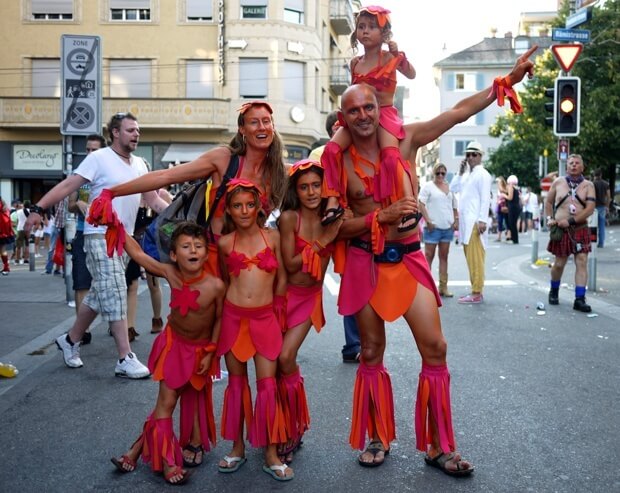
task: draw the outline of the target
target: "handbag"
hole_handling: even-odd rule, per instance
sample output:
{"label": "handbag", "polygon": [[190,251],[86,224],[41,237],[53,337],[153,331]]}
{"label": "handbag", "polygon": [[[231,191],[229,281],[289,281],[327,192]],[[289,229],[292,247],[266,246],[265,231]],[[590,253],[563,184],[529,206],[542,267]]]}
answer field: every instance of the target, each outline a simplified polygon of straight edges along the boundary
{"label": "handbag", "polygon": [[501,206],[500,211],[503,214],[508,214],[509,210],[507,206],[503,205],[505,206]]}
{"label": "handbag", "polygon": [[564,233],[562,228],[556,224],[552,226],[550,226],[550,240],[553,241],[561,241]]}

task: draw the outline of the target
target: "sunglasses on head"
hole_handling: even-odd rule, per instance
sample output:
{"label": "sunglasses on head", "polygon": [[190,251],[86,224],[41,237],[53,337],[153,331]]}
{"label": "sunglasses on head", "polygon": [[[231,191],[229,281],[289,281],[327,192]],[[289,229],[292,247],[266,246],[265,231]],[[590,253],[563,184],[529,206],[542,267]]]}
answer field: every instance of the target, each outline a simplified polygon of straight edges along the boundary
{"label": "sunglasses on head", "polygon": [[125,118],[126,117],[128,113],[126,112],[121,112],[114,114],[112,118],[121,120]]}
{"label": "sunglasses on head", "polygon": [[466,155],[466,157],[476,157],[480,155],[479,153],[475,152],[467,152]]}
{"label": "sunglasses on head", "polygon": [[444,171],[439,171],[435,172],[435,175],[438,176],[445,176],[446,174],[446,172]]}

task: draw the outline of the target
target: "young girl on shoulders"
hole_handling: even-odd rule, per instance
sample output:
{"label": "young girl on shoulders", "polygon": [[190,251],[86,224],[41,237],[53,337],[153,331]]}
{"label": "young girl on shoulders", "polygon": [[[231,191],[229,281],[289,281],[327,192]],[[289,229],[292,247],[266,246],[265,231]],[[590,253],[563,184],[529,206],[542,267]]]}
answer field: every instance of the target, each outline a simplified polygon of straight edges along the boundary
{"label": "young girl on shoulders", "polygon": [[[221,434],[224,439],[233,441],[232,450],[219,463],[219,471],[223,473],[236,472],[246,461],[245,453],[244,426],[251,446],[264,448],[264,471],[278,481],[287,481],[294,478],[293,470],[280,460],[277,453],[277,445],[286,441],[285,419],[277,388],[276,378],[277,360],[282,347],[282,333],[286,320],[286,273],[280,255],[280,236],[277,230],[263,229],[259,191],[254,184],[242,179],[232,179],[227,186],[225,229],[233,231],[219,238],[218,249],[222,275],[227,286],[222,318],[222,328],[217,350],[217,356],[224,355],[229,374],[222,415]],[[247,361],[254,359],[257,393],[253,412],[247,369]]]}
{"label": "young girl on shoulders", "polygon": [[[217,373],[214,356],[220,332],[220,323],[225,287],[221,280],[208,274],[206,269],[207,253],[204,228],[193,223],[184,221],[176,227],[171,238],[171,264],[161,263],[144,253],[136,241],[128,235],[124,249],[139,264],[154,275],[167,279],[171,289],[170,313],[166,327],[154,341],[148,363],[153,378],[160,383],[156,406],[145,422],[142,434],[123,456],[111,460],[122,473],[135,471],[139,455],[157,472],[163,472],[167,483],[182,484],[189,476],[189,472],[181,466],[194,467],[202,462],[204,453],[216,439],[212,399],[212,376]],[[176,437],[173,430],[172,415],[179,397],[181,399],[180,420],[180,441]]]}
{"label": "young girl on shoulders", "polygon": [[288,275],[287,298],[287,327],[278,363],[278,386],[287,419],[288,441],[279,449],[280,459],[289,464],[301,444],[304,432],[309,428],[310,420],[303,378],[296,360],[298,352],[312,325],[319,333],[325,322],[323,314],[322,295],[323,279],[333,247],[332,243],[335,239],[343,218],[323,227],[321,223],[325,202],[321,197],[323,170],[318,161],[304,160],[296,163],[290,168],[288,183],[278,222],[281,238],[282,256]]}
{"label": "young girl on shoulders", "polygon": [[[404,196],[411,197],[417,193],[417,175],[410,165],[400,154],[399,141],[404,138],[403,122],[394,106],[394,98],[397,82],[396,75],[397,71],[410,79],[415,78],[416,70],[393,40],[389,15],[390,11],[380,6],[366,6],[361,9],[356,17],[356,29],[351,35],[351,45],[355,52],[359,42],[364,48],[364,54],[353,58],[350,63],[353,84],[368,84],[375,88],[379,107],[379,120],[378,139],[381,150],[380,160],[369,164],[375,166],[375,176],[374,183],[370,190],[376,201],[388,204]],[[343,164],[343,150],[351,145],[350,135],[346,127],[341,127],[326,146],[321,161],[325,171],[325,183],[323,195],[329,197],[323,223],[327,225],[342,215],[346,204],[346,177]],[[411,214],[403,218],[399,227],[400,232],[412,230],[418,225],[419,215]],[[388,51],[383,50],[384,42],[388,47]]]}

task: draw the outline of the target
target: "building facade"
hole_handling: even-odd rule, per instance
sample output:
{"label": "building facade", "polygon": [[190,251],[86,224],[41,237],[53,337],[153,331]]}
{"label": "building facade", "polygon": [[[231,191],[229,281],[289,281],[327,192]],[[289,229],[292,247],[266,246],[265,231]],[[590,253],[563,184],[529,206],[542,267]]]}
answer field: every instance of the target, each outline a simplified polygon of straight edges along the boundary
{"label": "building facade", "polygon": [[[138,153],[147,159],[155,169],[189,161],[214,146],[227,143],[236,131],[237,109],[248,100],[264,99],[273,106],[275,124],[285,143],[288,162],[305,157],[316,142],[325,136],[324,117],[337,106],[339,96],[349,84],[350,76],[347,62],[350,57],[348,37],[354,27],[353,3],[349,0],[16,0],[4,4],[0,25],[5,43],[0,53],[0,166],[0,195],[7,200],[15,198],[36,200],[62,178],[64,169],[61,104],[61,35],[98,36],[101,41],[102,122],[106,122],[114,113],[130,111],[138,117],[142,132]],[[84,156],[82,138],[75,138],[74,165],[78,164]]]}

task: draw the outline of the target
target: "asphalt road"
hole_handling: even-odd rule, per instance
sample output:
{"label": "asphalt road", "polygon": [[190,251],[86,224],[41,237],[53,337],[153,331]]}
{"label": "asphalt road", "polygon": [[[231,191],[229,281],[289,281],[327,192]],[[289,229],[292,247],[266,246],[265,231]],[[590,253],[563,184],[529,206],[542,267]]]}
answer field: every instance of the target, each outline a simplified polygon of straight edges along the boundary
{"label": "asphalt road", "polygon": [[[300,492],[431,491],[480,492],[620,492],[617,445],[620,440],[619,345],[620,297],[620,230],[614,230],[605,249],[597,253],[599,291],[588,295],[596,317],[572,311],[572,266],[568,265],[560,305],[537,315],[536,302],[546,302],[548,267],[530,265],[531,249],[529,236],[522,237],[521,245],[491,244],[487,259],[487,281],[484,305],[464,306],[451,299],[441,309],[443,328],[448,341],[454,426],[460,452],[477,466],[472,478],[454,479],[424,465],[423,455],[414,449],[413,410],[420,358],[408,328],[402,321],[389,325],[385,365],[392,374],[398,436],[384,465],[375,469],[361,468],[348,444],[352,390],[356,366],[341,363],[342,325],[335,307],[335,296],[325,287],[326,326],[320,334],[311,332],[298,357],[306,383],[312,423],[293,465],[297,477],[289,483],[278,483],[262,472],[262,451],[247,449],[248,462],[238,473],[227,475],[217,473],[216,461],[231,449],[229,443],[220,441],[186,485],[183,491],[218,492],[286,490]],[[102,323],[94,329],[93,344],[82,349],[83,369],[68,370],[51,341],[71,325],[72,309],[65,306],[63,281],[20,269],[0,280],[1,321],[0,361],[12,360],[21,370],[17,378],[0,380],[0,449],[2,453],[0,492],[164,491],[170,488],[144,464],[131,474],[117,474],[109,459],[124,452],[136,437],[154,404],[157,391],[154,381],[129,381],[113,377],[115,348]],[[139,296],[139,337],[133,348],[145,362],[154,336],[148,333],[151,315],[147,291]],[[452,244],[450,259],[450,288],[457,296],[467,292],[467,273],[461,248]],[[226,381],[215,383],[215,407],[218,417]],[[539,249],[543,258],[544,240]]]}

